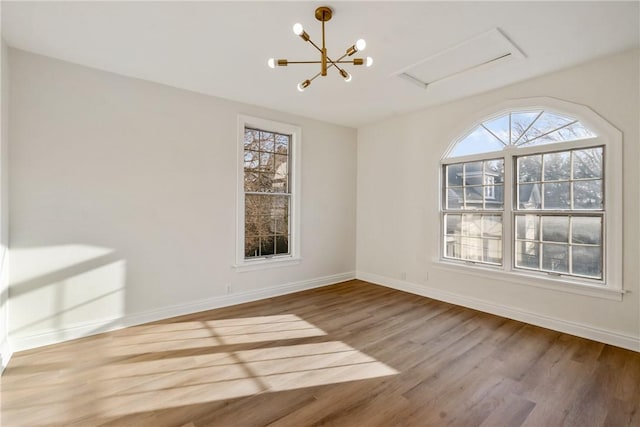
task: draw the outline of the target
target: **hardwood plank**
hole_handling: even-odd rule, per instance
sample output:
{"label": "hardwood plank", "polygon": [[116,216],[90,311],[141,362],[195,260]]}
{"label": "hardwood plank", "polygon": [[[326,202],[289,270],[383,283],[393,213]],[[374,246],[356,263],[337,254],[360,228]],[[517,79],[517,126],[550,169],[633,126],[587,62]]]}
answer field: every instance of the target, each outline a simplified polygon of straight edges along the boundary
{"label": "hardwood plank", "polygon": [[0,381],[2,426],[148,426],[159,427],[332,425],[337,426],[526,426],[533,427],[563,425],[598,426],[636,426],[640,424],[640,354],[492,315],[355,280],[314,290],[164,320],[15,354]]}

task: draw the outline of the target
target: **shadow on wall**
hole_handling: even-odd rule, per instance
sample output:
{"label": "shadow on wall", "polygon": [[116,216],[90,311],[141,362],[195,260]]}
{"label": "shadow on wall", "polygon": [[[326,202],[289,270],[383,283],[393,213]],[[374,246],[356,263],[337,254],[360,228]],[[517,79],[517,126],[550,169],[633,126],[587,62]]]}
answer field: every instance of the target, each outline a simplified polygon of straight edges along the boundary
{"label": "shadow on wall", "polygon": [[[114,250],[102,247],[74,244],[32,248],[17,248],[11,250],[11,271],[8,295],[11,301],[11,309],[9,319],[9,333],[12,340],[21,340],[26,338],[47,335],[47,341],[58,341],[77,337],[79,328],[83,329],[82,336],[87,333],[86,328],[107,323],[123,317],[125,313],[126,263]],[[18,345],[17,351],[29,345]]]}

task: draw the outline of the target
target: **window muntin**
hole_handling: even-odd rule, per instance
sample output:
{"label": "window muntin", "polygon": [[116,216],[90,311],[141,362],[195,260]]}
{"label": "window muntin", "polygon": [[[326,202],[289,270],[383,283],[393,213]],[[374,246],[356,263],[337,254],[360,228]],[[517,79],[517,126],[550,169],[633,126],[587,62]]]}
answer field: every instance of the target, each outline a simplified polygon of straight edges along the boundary
{"label": "window muntin", "polygon": [[287,255],[291,253],[289,244],[290,228],[290,164],[291,140],[293,136],[245,126],[244,134],[244,259],[260,258],[278,255]]}
{"label": "window muntin", "polygon": [[545,110],[533,110],[531,111],[514,111],[490,119],[483,122],[458,141],[449,152],[447,156],[449,158],[499,151],[510,146],[532,146],[591,138],[597,135],[581,124],[578,120]]}

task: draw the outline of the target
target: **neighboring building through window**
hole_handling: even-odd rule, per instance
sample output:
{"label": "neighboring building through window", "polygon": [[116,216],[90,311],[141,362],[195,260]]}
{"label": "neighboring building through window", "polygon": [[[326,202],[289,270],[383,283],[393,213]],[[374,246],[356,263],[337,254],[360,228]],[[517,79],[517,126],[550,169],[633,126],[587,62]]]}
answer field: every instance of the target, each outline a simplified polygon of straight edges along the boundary
{"label": "neighboring building through window", "polygon": [[240,120],[240,151],[241,163],[239,167],[239,214],[237,266],[258,265],[271,261],[289,260],[299,255],[296,243],[299,238],[297,234],[297,173],[295,167],[298,163],[295,153],[299,148],[300,128],[275,122],[242,116]]}
{"label": "neighboring building through window", "polygon": [[621,288],[620,277],[621,264],[611,256],[620,252],[620,242],[614,240],[614,236],[621,236],[619,220],[621,215],[618,207],[620,192],[608,180],[621,181],[620,167],[615,171],[608,156],[619,157],[619,150],[614,149],[613,143],[571,116],[540,108],[529,110],[514,110],[483,121],[452,146],[441,162],[442,176],[442,238],[441,255],[443,259],[497,268],[517,274],[536,273],[549,277],[565,278],[573,283]]}

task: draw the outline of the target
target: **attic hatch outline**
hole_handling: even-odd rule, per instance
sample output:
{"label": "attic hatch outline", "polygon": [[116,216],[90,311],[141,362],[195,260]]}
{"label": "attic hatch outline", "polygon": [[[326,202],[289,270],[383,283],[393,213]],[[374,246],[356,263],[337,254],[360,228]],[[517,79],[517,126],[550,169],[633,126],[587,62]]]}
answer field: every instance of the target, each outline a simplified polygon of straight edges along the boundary
{"label": "attic hatch outline", "polygon": [[599,136],[594,132],[585,126],[576,118],[549,110],[540,108],[515,110],[495,116],[490,117],[474,127],[455,142],[448,150],[443,158],[451,158],[488,153],[498,152],[508,147],[525,147],[559,143],[592,138]]}
{"label": "attic hatch outline", "polygon": [[524,52],[509,39],[498,27],[490,30],[468,39],[417,62],[392,74],[424,89],[435,83],[468,73],[474,70],[509,60],[526,58]]}

